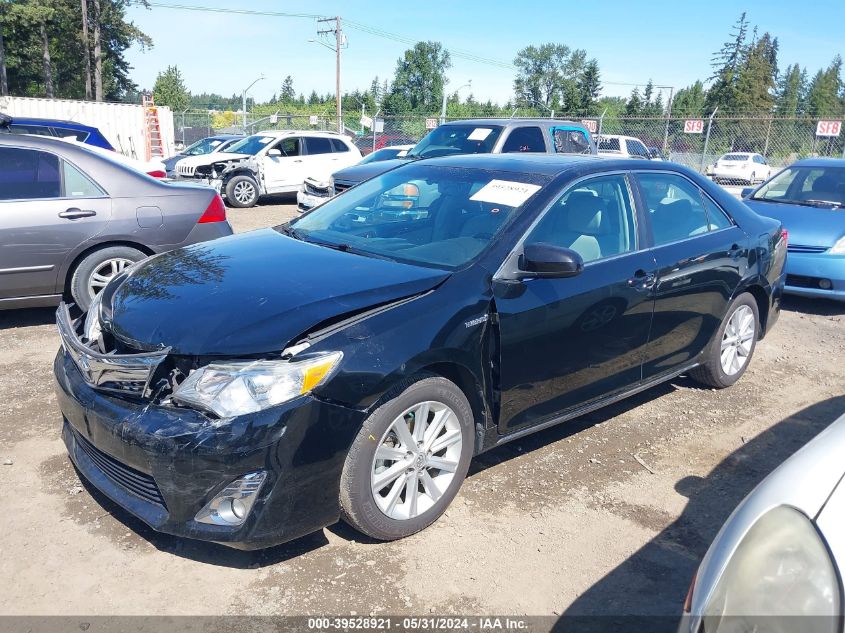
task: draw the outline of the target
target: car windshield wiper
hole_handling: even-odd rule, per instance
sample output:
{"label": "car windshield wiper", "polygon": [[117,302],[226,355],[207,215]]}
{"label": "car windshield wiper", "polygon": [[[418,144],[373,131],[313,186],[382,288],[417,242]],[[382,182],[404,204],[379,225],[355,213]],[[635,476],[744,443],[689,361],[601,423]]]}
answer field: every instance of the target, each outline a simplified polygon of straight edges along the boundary
{"label": "car windshield wiper", "polygon": [[814,199],[810,199],[805,201],[808,205],[821,207],[824,206],[830,206],[834,208],[841,207],[843,206],[843,203],[835,201],[821,200]]}
{"label": "car windshield wiper", "polygon": [[753,197],[751,200],[782,204],[787,204],[812,207],[818,208],[831,206],[835,208],[844,206],[840,202],[820,200],[811,199],[807,200],[799,200],[780,198]]}
{"label": "car windshield wiper", "polygon": [[301,241],[307,241],[301,231],[293,227],[288,224],[284,224],[286,225],[281,226],[279,230],[285,235]]}

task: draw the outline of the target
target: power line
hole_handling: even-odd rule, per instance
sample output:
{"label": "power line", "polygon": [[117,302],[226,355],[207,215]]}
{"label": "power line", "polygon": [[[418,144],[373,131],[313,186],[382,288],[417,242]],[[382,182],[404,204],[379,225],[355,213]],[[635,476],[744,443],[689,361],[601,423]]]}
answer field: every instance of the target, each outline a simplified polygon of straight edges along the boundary
{"label": "power line", "polygon": [[[316,19],[324,19],[328,16],[316,14],[214,7],[156,2],[144,2],[140,0],[133,0],[136,6],[196,11],[253,16]],[[350,28],[370,35],[412,46],[420,40],[388,31],[374,26],[344,18],[345,24]],[[509,70],[517,70],[515,65],[506,61],[482,56],[461,48],[446,47],[452,57]],[[646,86],[648,82],[633,83],[627,82],[601,81],[603,85],[616,86],[637,87]],[[662,89],[670,88],[670,86],[653,86]]]}

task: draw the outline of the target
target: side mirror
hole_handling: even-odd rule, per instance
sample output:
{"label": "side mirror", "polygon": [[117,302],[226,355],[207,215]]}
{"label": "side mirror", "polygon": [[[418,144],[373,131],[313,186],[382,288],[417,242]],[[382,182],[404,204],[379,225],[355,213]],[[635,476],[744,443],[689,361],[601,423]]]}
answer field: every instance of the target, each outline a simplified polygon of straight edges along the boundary
{"label": "side mirror", "polygon": [[271,157],[278,157],[282,156],[282,152],[278,149],[277,148],[273,148],[268,151],[267,155]]}
{"label": "side mirror", "polygon": [[754,187],[746,187],[742,189],[740,194],[741,198],[745,198],[747,197],[755,190]]}
{"label": "side mirror", "polygon": [[576,276],[583,271],[584,263],[580,254],[570,249],[546,243],[534,243],[525,245],[519,261],[520,278],[562,278]]}

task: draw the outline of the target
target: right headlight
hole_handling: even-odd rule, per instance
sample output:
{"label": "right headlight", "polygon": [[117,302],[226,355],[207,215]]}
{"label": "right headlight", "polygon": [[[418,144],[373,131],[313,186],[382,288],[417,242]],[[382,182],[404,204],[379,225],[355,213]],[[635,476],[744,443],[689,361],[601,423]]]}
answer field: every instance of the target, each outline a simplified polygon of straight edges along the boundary
{"label": "right headlight", "polygon": [[[798,630],[793,627],[797,624],[801,631],[811,633],[831,633],[838,630],[838,615],[840,611],[840,590],[837,574],[826,547],[811,521],[804,515],[791,507],[779,506],[764,514],[746,534],[731,557],[704,609],[704,633],[720,633],[755,630],[755,626],[765,623],[761,630],[777,631]],[[776,616],[816,616],[789,620]]]}
{"label": "right headlight", "polygon": [[829,252],[833,254],[845,254],[845,235],[836,242]]}

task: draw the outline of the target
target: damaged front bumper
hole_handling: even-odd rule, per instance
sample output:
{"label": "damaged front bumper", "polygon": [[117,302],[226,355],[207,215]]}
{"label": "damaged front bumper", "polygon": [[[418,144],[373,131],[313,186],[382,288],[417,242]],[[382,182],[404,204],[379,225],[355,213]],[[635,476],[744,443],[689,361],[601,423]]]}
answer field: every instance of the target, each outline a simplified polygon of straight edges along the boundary
{"label": "damaged front bumper", "polygon": [[[62,435],[71,458],[80,473],[100,492],[159,532],[217,542],[241,549],[258,549],[288,541],[336,522],[339,517],[339,481],[346,454],[365,416],[362,412],[306,396],[263,411],[227,419],[213,419],[191,409],[146,402],[138,398],[103,392],[89,385],[70,353],[61,347],[54,362],[58,400],[64,421]],[[235,527],[205,524],[194,519],[207,503],[235,479],[262,470],[267,476],[256,503],[242,525]]]}

